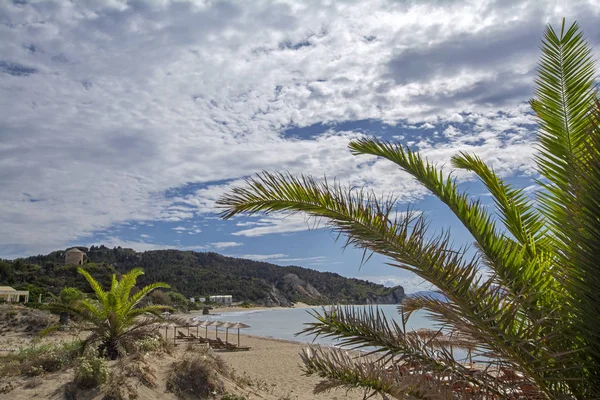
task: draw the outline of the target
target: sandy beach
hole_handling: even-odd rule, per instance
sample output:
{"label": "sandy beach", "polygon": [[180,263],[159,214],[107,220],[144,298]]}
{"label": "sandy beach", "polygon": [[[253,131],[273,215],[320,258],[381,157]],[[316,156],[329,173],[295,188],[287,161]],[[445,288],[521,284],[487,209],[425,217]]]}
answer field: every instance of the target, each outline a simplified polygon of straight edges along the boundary
{"label": "sandy beach", "polygon": [[[302,374],[299,354],[305,344],[281,340],[245,335],[241,335],[240,340],[242,345],[251,347],[250,351],[231,352],[215,350],[215,353],[219,355],[233,372],[236,379],[226,383],[229,391],[245,395],[249,399],[281,400],[286,399],[306,400],[311,399],[335,400],[350,399],[362,399],[362,393],[358,391],[348,393],[344,390],[338,390],[326,394],[314,395],[313,388],[321,380],[316,377],[307,377]],[[0,394],[0,398],[7,396],[14,400],[22,400],[34,398],[46,398],[57,399],[64,398],[63,388],[72,378],[72,369],[31,378],[15,377],[0,379],[0,390],[10,383],[13,387],[8,393]],[[172,354],[151,355],[147,361],[151,364],[159,384],[156,389],[140,388],[140,398],[152,400],[162,400],[177,399],[173,394],[166,392],[165,380],[169,370],[174,362],[184,357],[189,350],[185,344],[179,344]],[[57,332],[42,338],[30,332],[9,329],[5,327],[0,334],[0,354],[7,354],[7,351],[28,347],[34,344],[40,344],[73,341],[77,336],[67,332]],[[230,333],[229,341],[234,342],[238,337],[233,338]],[[222,332],[219,337],[226,339]],[[172,331],[167,338],[172,339]]]}
{"label": "sandy beach", "polygon": [[[276,310],[280,309],[301,308],[318,308],[322,306],[314,306],[306,304],[301,302],[297,302],[291,307],[263,307],[259,306],[253,307],[227,306],[229,307],[215,307],[210,310],[210,314],[216,314],[236,312],[253,311]],[[197,311],[189,314],[195,316],[201,315],[201,311]]]}

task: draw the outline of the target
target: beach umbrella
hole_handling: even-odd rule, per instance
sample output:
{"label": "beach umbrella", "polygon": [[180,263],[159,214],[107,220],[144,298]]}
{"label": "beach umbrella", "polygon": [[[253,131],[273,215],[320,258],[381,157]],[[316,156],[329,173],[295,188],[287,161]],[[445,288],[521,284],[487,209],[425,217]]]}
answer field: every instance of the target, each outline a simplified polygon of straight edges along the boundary
{"label": "beach umbrella", "polygon": [[226,328],[226,342],[228,342],[228,329],[233,325],[234,325],[233,323],[226,321],[221,326]]}
{"label": "beach umbrella", "polygon": [[208,323],[208,326],[214,326],[215,328],[215,337],[218,338],[218,327],[222,325],[224,323],[220,321],[212,321]]}
{"label": "beach umbrella", "polygon": [[198,327],[205,327],[205,337],[208,337],[208,333],[207,332],[209,324],[209,321],[199,321]]}
{"label": "beach umbrella", "polygon": [[229,328],[238,330],[238,338],[237,345],[239,348],[240,342],[240,329],[249,328],[250,328],[250,326],[240,322],[238,322],[233,324],[232,324]]}

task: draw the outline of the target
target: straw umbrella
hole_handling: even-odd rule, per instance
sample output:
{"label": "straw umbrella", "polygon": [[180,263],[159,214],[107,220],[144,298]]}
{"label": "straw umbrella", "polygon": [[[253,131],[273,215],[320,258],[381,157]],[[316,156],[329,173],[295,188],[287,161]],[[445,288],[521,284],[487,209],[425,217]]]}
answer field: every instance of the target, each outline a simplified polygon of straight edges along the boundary
{"label": "straw umbrella", "polygon": [[211,322],[207,321],[200,321],[198,325],[200,327],[205,327],[205,335],[206,339],[208,336],[208,332],[207,334],[209,323]]}
{"label": "straw umbrella", "polygon": [[238,322],[233,324],[228,328],[237,329],[238,331],[238,338],[237,345],[239,348],[240,342],[240,329],[249,328],[250,328],[250,326],[240,322]]}
{"label": "straw umbrella", "polygon": [[228,331],[231,326],[235,324],[232,323],[227,321],[223,323],[222,324],[221,326],[226,328],[226,342],[228,342]]}
{"label": "straw umbrella", "polygon": [[222,325],[224,323],[220,321],[212,321],[208,323],[208,326],[214,326],[215,328],[215,338],[218,338],[218,327]]}

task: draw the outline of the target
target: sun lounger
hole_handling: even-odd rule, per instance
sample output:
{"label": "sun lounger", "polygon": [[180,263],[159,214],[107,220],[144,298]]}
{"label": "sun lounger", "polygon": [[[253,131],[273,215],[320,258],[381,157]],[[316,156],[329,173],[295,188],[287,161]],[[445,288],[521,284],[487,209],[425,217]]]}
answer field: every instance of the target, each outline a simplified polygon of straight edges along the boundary
{"label": "sun lounger", "polygon": [[200,344],[203,343],[209,343],[203,338],[199,338],[194,335],[195,334],[186,335],[181,332],[178,332],[178,339],[184,340],[193,344],[196,343]]}
{"label": "sun lounger", "polygon": [[250,349],[250,347],[239,346],[239,347],[234,344],[227,342],[223,342],[220,338],[216,338],[222,348],[226,349],[228,351],[246,351]]}

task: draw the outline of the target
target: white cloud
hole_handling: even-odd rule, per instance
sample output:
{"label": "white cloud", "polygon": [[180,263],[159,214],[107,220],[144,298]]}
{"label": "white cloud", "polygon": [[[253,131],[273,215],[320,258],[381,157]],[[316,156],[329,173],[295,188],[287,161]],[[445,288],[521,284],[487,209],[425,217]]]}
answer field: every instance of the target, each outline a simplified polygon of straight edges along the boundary
{"label": "white cloud", "polygon": [[261,225],[259,226],[243,230],[232,233],[233,235],[238,236],[254,237],[277,233],[285,233],[303,231],[310,229],[318,229],[322,227],[318,220],[297,214],[292,215],[283,216],[279,215],[262,218],[257,222]]}
{"label": "white cloud", "polygon": [[[350,156],[345,144],[359,133],[328,133],[312,139],[289,138],[281,133],[286,127],[374,118],[392,123],[404,120],[421,128],[433,128],[439,122],[459,123],[458,115],[474,125],[473,131],[442,144],[416,141],[431,160],[445,162],[458,150],[476,151],[487,157],[502,173],[531,172],[532,140],[517,126],[529,120],[521,103],[530,96],[532,67],[537,57],[543,23],[578,18],[590,39],[597,41],[599,7],[593,2],[400,2],[380,0],[323,5],[319,2],[203,2],[181,1],[139,2],[70,2],[51,0],[40,2],[1,2],[0,49],[0,172],[0,256],[49,251],[126,221],[183,221],[214,211],[214,202],[229,185],[214,182],[235,180],[264,169],[335,176],[352,184],[367,184],[379,191],[395,188],[405,201],[419,199],[426,193],[388,163]],[[301,221],[268,218],[266,224],[237,232],[249,236],[303,230]],[[172,190],[199,183],[210,185],[190,194],[172,195]]]}
{"label": "white cloud", "polygon": [[[92,243],[89,245],[104,245],[108,247],[116,247],[131,248],[139,252],[156,250],[175,249],[185,251],[201,251],[222,250],[227,248],[238,247],[244,244],[240,242],[216,242],[205,244],[181,246],[182,245],[171,245],[160,243],[150,243],[145,241],[123,240],[117,237],[108,237],[103,239],[101,243]],[[151,237],[147,235],[139,235],[146,239]]]}
{"label": "white cloud", "polygon": [[217,250],[220,250],[228,248],[241,246],[244,244],[240,242],[227,241],[229,242],[216,242],[210,243],[211,247]]}
{"label": "white cloud", "polygon": [[411,274],[410,276],[385,275],[381,276],[360,276],[356,279],[363,279],[389,287],[400,286],[404,288],[405,293],[413,293],[418,291],[431,290],[433,289],[433,286],[422,279]]}
{"label": "white cloud", "polygon": [[278,259],[283,258],[287,256],[288,255],[280,253],[277,253],[273,254],[248,254],[236,255],[234,256],[240,258],[244,259],[248,259],[258,261],[275,261]]}
{"label": "white cloud", "polygon": [[323,265],[327,261],[327,257],[323,256],[299,257],[290,257],[286,254],[278,253],[272,254],[236,254],[231,256],[245,259],[249,259],[257,261],[262,261],[286,265],[303,265],[316,266]]}

